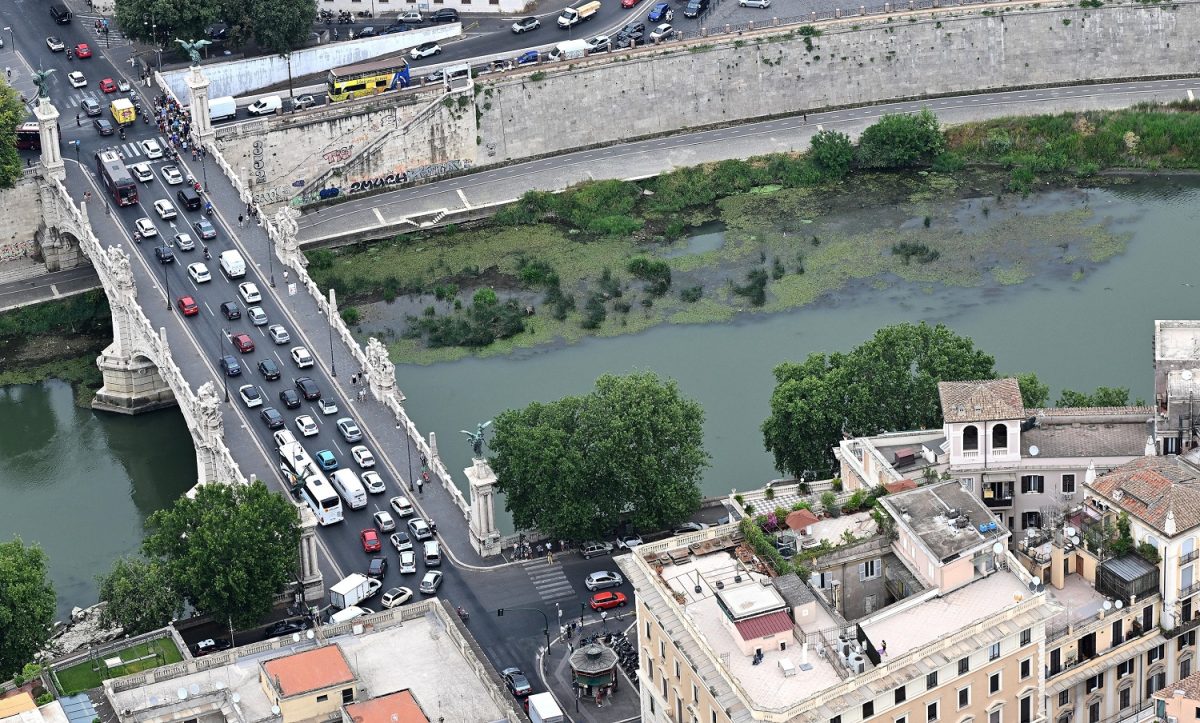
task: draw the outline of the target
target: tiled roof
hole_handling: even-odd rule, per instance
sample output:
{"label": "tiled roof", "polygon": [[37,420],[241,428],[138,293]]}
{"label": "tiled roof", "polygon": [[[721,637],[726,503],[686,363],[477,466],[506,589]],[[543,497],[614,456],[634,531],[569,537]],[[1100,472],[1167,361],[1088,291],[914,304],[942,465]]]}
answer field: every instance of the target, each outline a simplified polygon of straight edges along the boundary
{"label": "tiled roof", "polygon": [[816,523],[818,520],[817,516],[809,510],[805,509],[801,509],[789,513],[784,521],[786,525],[790,530],[800,531]]}
{"label": "tiled roof", "polygon": [[793,626],[791,619],[785,611],[777,611],[734,623],[743,640],[749,641],[769,636],[786,631],[791,630]]}
{"label": "tiled roof", "polygon": [[1037,447],[1037,458],[1050,458],[1141,457],[1145,452],[1147,439],[1152,432],[1146,421],[1136,423],[1082,424],[1041,424],[1022,433],[1020,439],[1023,458],[1034,457],[1030,449]]}
{"label": "tiled roof", "polygon": [[[1137,458],[1096,479],[1090,487],[1110,501],[1164,534],[1177,534],[1200,524],[1200,470],[1174,455]],[[1170,533],[1165,529],[1169,513],[1174,517],[1174,533]]]}
{"label": "tiled roof", "polygon": [[1165,687],[1154,693],[1153,697],[1157,699],[1169,700],[1175,696],[1176,691],[1182,692],[1184,697],[1189,700],[1200,700],[1200,672],[1192,674]]}
{"label": "tiled roof", "polygon": [[892,494],[918,488],[918,486],[916,482],[910,479],[902,479],[897,481],[884,483],[884,486],[887,491]]}
{"label": "tiled roof", "polygon": [[1032,416],[1103,416],[1126,415],[1140,415],[1151,416],[1154,412],[1153,407],[1143,406],[1123,406],[1119,407],[1055,407],[1026,409],[1025,417]]}
{"label": "tiled roof", "polygon": [[429,719],[415,699],[410,690],[405,689],[366,701],[345,706],[346,714],[356,723],[429,723]]}
{"label": "tiled roof", "polygon": [[348,664],[339,645],[326,645],[326,646],[265,662],[263,668],[282,697],[289,697],[354,681],[355,677]]}
{"label": "tiled roof", "polygon": [[1014,377],[1006,379],[951,382],[939,382],[938,388],[945,423],[980,421],[1017,420],[1026,416],[1018,383]]}

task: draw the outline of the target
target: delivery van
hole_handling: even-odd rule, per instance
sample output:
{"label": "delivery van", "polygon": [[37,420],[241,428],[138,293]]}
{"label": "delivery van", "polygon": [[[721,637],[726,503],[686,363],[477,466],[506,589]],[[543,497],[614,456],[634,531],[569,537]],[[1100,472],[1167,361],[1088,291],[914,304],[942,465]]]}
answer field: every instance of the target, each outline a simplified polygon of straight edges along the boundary
{"label": "delivery van", "polygon": [[219,121],[234,118],[236,117],[236,100],[231,96],[210,99],[209,104],[209,113],[211,121]]}
{"label": "delivery van", "polygon": [[589,20],[596,15],[602,5],[598,0],[593,0],[577,7],[569,7],[564,9],[557,20],[557,24],[560,29],[567,29],[579,23]]}
{"label": "delivery van", "polygon": [[249,115],[256,116],[269,115],[280,111],[282,107],[282,100],[280,96],[268,96],[255,101],[246,109]]}
{"label": "delivery van", "polygon": [[73,15],[66,5],[60,2],[56,2],[49,5],[49,12],[57,24],[69,24]]}
{"label": "delivery van", "polygon": [[335,625],[351,621],[357,618],[370,614],[371,610],[357,606],[350,606],[329,616],[329,625]]}
{"label": "delivery van", "polygon": [[439,543],[435,541],[425,541],[423,548],[423,556],[426,567],[435,567],[440,566],[441,559]]}
{"label": "delivery van", "polygon": [[119,98],[111,102],[110,108],[111,114],[118,125],[127,125],[135,122],[137,118],[136,111],[131,101],[127,98]]}
{"label": "delivery van", "polygon": [[243,258],[237,250],[228,250],[221,253],[219,259],[220,266],[222,270],[228,278],[237,278],[244,277],[246,273],[246,266]]}

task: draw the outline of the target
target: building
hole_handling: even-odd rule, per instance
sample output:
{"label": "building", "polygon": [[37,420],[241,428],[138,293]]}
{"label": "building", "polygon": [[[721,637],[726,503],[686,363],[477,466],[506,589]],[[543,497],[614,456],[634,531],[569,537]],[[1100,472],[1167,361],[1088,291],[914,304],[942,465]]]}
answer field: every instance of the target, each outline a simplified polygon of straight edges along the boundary
{"label": "building", "polygon": [[56,700],[38,707],[29,693],[22,692],[0,700],[0,723],[75,723],[68,715],[60,702]]}
{"label": "building", "polygon": [[1178,320],[1170,321],[1156,320],[1154,334],[1154,354],[1155,409],[1157,425],[1156,439],[1159,452],[1163,454],[1182,454],[1200,445],[1200,420],[1196,417],[1200,408],[1200,320]]}
{"label": "building", "polygon": [[1189,676],[1177,682],[1172,686],[1159,691],[1154,694],[1155,717],[1159,720],[1168,723],[1200,723],[1200,673],[1194,673]]}

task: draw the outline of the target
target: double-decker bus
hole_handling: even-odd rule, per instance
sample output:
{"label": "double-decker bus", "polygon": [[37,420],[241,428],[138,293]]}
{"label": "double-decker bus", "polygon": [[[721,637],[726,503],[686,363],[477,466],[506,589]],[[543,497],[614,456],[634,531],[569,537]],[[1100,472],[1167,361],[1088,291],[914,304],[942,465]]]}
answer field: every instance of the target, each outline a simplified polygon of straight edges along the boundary
{"label": "double-decker bus", "polygon": [[410,71],[408,63],[402,58],[384,60],[333,68],[328,75],[327,92],[329,102],[337,102],[376,94],[405,87],[410,84]]}
{"label": "double-decker bus", "polygon": [[105,189],[119,206],[135,205],[138,201],[138,193],[136,185],[119,153],[112,149],[102,150],[96,154],[97,164],[97,175]]}
{"label": "double-decker bus", "polygon": [[36,122],[26,122],[19,125],[16,130],[16,148],[24,150],[30,150],[41,151],[41,141],[39,127]]}
{"label": "double-decker bus", "polygon": [[279,447],[279,468],[285,480],[295,494],[308,505],[320,525],[325,526],[337,523],[343,520],[341,500],[336,492],[307,453],[299,443],[291,442]]}

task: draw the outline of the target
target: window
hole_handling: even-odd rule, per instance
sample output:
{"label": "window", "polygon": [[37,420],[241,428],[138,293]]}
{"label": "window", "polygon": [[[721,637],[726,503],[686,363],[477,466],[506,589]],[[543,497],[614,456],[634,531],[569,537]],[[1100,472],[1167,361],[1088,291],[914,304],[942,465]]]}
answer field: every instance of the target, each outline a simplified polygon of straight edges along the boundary
{"label": "window", "polygon": [[960,478],[959,482],[966,492],[974,492],[974,478],[967,477],[965,478]]}
{"label": "window", "polygon": [[1023,475],[1021,478],[1021,491],[1028,493],[1044,493],[1044,476],[1040,475]]}
{"label": "window", "polygon": [[958,709],[960,710],[969,706],[970,704],[970,686],[968,686],[957,690],[957,701]]}
{"label": "window", "polygon": [[1119,691],[1119,708],[1122,710],[1129,708],[1131,705],[1131,694],[1132,686],[1126,686]]}
{"label": "window", "polygon": [[1000,656],[1000,643],[998,642],[991,645],[989,649],[989,661],[997,660]]}
{"label": "window", "polygon": [[1023,629],[1020,634],[1020,645],[1025,646],[1031,644],[1031,629]]}
{"label": "window", "polygon": [[973,425],[969,425],[963,429],[963,452],[978,451],[979,437],[978,429]]}
{"label": "window", "polygon": [[894,723],[907,723],[907,715],[903,715],[899,716],[894,719]]}
{"label": "window", "polygon": [[1026,695],[1019,700],[1019,717],[1020,723],[1029,723],[1032,719],[1032,695]]}
{"label": "window", "polygon": [[651,624],[648,620],[646,623],[646,632],[645,634],[648,641],[650,639],[652,630]]}
{"label": "window", "polygon": [[697,686],[693,683],[691,687],[692,693],[692,699],[693,703],[699,703],[698,696],[698,690]]}
{"label": "window", "polygon": [[1020,672],[1019,679],[1024,680],[1031,676],[1032,664],[1032,658],[1027,658],[1020,661],[1020,665],[1019,668]]}
{"label": "window", "polygon": [[879,560],[870,560],[858,565],[858,575],[860,581],[878,578],[880,574],[880,569]]}
{"label": "window", "polygon": [[666,676],[662,676],[660,679],[661,681],[662,695],[665,700],[669,700],[668,689],[668,680]]}
{"label": "window", "polygon": [[1150,650],[1147,654],[1147,666],[1151,665],[1164,657],[1164,645],[1160,644],[1160,645]]}
{"label": "window", "polygon": [[906,691],[906,686],[902,686],[894,690],[894,703],[899,704],[905,702],[907,698]]}
{"label": "window", "polygon": [[1061,489],[1063,494],[1074,494],[1076,490],[1075,474],[1063,474],[1061,480]]}
{"label": "window", "polygon": [[1181,680],[1187,677],[1191,674],[1192,661],[1190,657],[1183,659],[1180,663],[1180,673],[1177,679]]}
{"label": "window", "polygon": [[964,675],[968,673],[970,669],[969,658],[964,657],[958,661],[958,672],[960,675]]}
{"label": "window", "polygon": [[1196,630],[1191,630],[1177,638],[1177,650],[1181,651],[1186,647],[1195,645],[1196,641]]}
{"label": "window", "polygon": [[1028,511],[1022,513],[1022,529],[1041,528],[1041,513],[1038,511]]}
{"label": "window", "polygon": [[1142,609],[1143,629],[1147,631],[1154,627],[1153,612],[1153,605],[1148,605]]}
{"label": "window", "polygon": [[320,695],[316,697],[317,702],[325,702],[329,699],[327,694],[323,695]]}
{"label": "window", "polygon": [[1001,708],[997,708],[988,712],[988,723],[1002,723]]}
{"label": "window", "polygon": [[992,444],[994,450],[1001,451],[1007,449],[1007,426],[1004,424],[998,424],[992,428]]}
{"label": "window", "polygon": [[1118,664],[1117,669],[1117,676],[1118,680],[1127,675],[1131,674],[1133,671],[1133,667],[1134,661],[1131,659]]}
{"label": "window", "polygon": [[1104,679],[1104,674],[1102,673],[1097,674],[1097,675],[1087,678],[1085,684],[1085,694],[1090,694],[1092,691],[1103,687]]}
{"label": "window", "polygon": [[1100,717],[1100,701],[1093,701],[1088,707],[1088,723],[1099,723]]}
{"label": "window", "polygon": [[996,672],[989,675],[989,695],[993,695],[1000,691],[1001,687],[1001,676],[1000,672]]}
{"label": "window", "polygon": [[[711,718],[709,723],[717,723],[717,714],[715,710],[711,710],[710,713]],[[492,4],[498,4],[499,0],[492,0]]]}
{"label": "window", "polygon": [[1058,706],[1065,706],[1069,704],[1069,690],[1064,690],[1059,692],[1058,699]]}
{"label": "window", "polygon": [[872,717],[874,714],[874,705],[873,701],[868,701],[862,705],[862,717],[865,719]]}
{"label": "window", "polygon": [[837,715],[829,719],[829,723],[842,723],[841,715]]}
{"label": "window", "polygon": [[342,700],[343,704],[351,704],[354,700],[354,689],[352,688],[342,689]]}
{"label": "window", "polygon": [[929,673],[926,677],[926,682],[927,690],[930,690],[936,687],[938,682],[938,675],[937,671]]}
{"label": "window", "polygon": [[665,641],[660,640],[660,657],[665,661]]}
{"label": "window", "polygon": [[1163,688],[1166,683],[1166,675],[1164,671],[1161,671],[1147,678],[1146,687],[1146,692],[1145,697],[1147,698],[1151,697],[1153,693]]}
{"label": "window", "polygon": [[674,670],[675,678],[679,680],[681,671],[680,668],[680,664],[677,659],[674,663]]}
{"label": "window", "polygon": [[939,702],[935,700],[927,704],[926,711],[926,719],[927,723],[930,723],[939,719]]}

